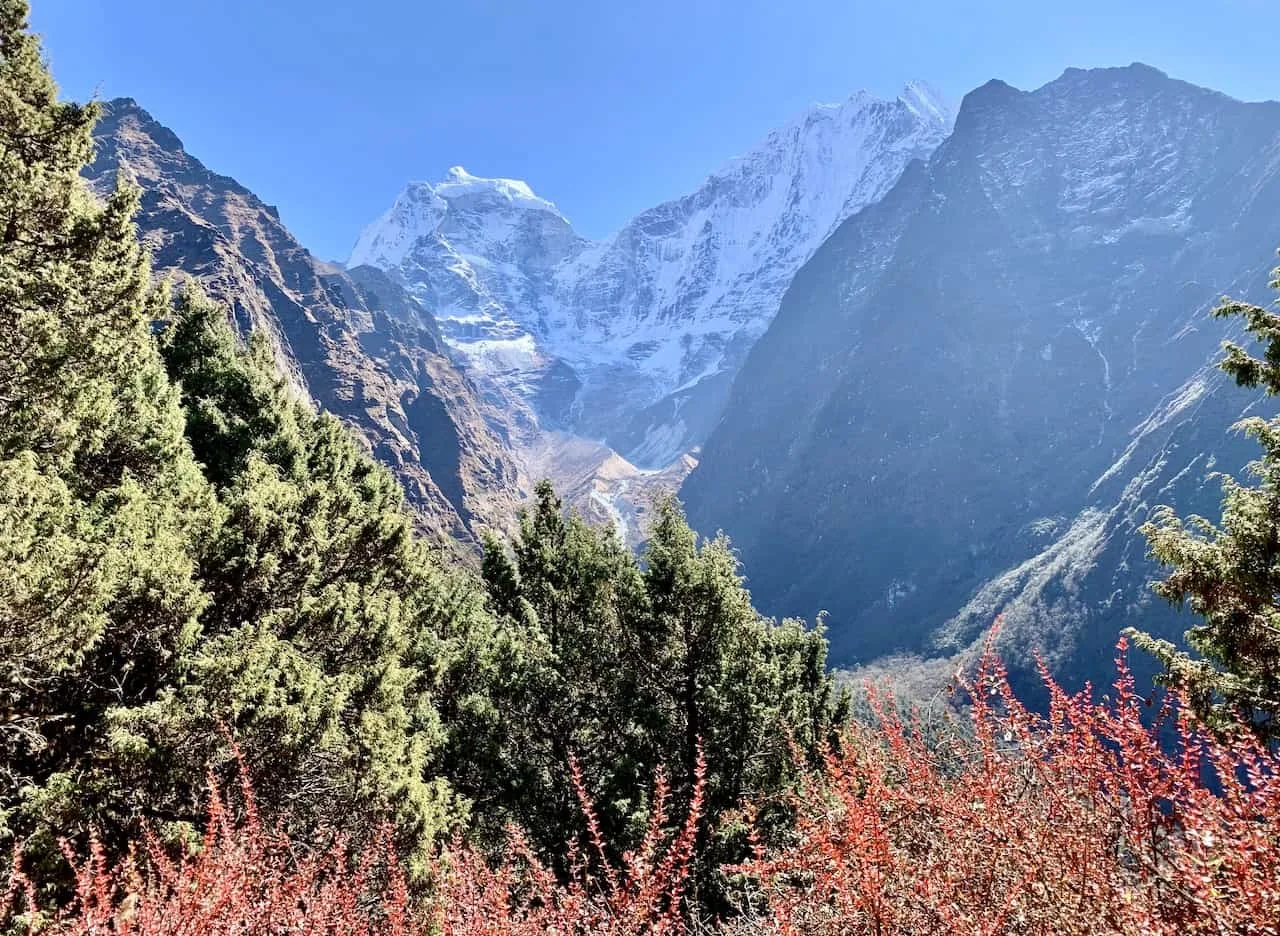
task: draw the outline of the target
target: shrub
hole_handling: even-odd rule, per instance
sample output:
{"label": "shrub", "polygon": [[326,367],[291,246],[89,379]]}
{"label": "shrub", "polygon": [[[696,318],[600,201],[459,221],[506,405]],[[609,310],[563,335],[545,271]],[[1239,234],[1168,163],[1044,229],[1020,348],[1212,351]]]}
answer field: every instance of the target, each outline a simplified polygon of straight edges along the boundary
{"label": "shrub", "polygon": [[1051,701],[1047,716],[1035,715],[1014,698],[1004,669],[988,650],[967,692],[972,711],[973,737],[949,752],[925,741],[883,696],[872,700],[881,721],[878,729],[850,729],[839,749],[827,751],[824,770],[808,778],[797,802],[796,842],[774,855],[761,852],[738,869],[758,881],[768,905],[767,932],[816,934],[1049,933],[1280,933],[1280,760],[1243,729],[1223,741],[1194,721],[1185,705],[1172,695],[1155,726],[1143,722],[1148,701],[1137,696],[1121,642],[1114,696],[1095,703],[1089,688],[1071,696],[1044,673]]}
{"label": "shrub", "polygon": [[412,901],[393,849],[390,830],[357,857],[338,836],[327,849],[301,848],[278,827],[270,828],[259,818],[249,784],[243,784],[244,817],[236,822],[229,801],[212,782],[206,830],[200,847],[173,856],[151,835],[123,861],[112,867],[95,839],[84,855],[65,848],[75,879],[75,899],[63,910],[42,912],[35,885],[15,860],[2,923],[13,932],[40,932],[58,936],[272,936],[406,936],[429,933],[450,936],[541,936],[551,933],[626,936],[686,933],[684,892],[700,817],[705,763],[700,761],[693,799],[686,820],[673,836],[665,830],[670,787],[660,774],[655,784],[652,819],[640,848],[623,856],[621,869],[613,865],[576,763],[571,777],[591,836],[586,848],[571,848],[571,878],[560,881],[535,855],[517,829],[512,831],[505,858],[493,867],[475,850],[459,842],[442,856],[434,894],[424,901]]}
{"label": "shrub", "polygon": [[706,764],[699,752],[693,798],[684,823],[673,837],[664,830],[671,790],[661,772],[656,780],[650,821],[640,847],[623,855],[621,869],[610,862],[597,817],[575,762],[571,779],[590,834],[587,849],[570,847],[570,878],[563,884],[541,863],[518,830],[513,830],[507,855],[496,868],[487,864],[476,851],[464,848],[454,851],[437,905],[437,921],[444,936],[545,936],[549,934],[591,934],[595,936],[639,936],[643,934],[682,934],[688,931],[685,895],[702,806]]}
{"label": "shrub", "polygon": [[11,929],[69,936],[254,936],[285,933],[300,936],[408,936],[413,916],[405,882],[385,835],[380,846],[354,861],[342,838],[334,838],[328,848],[299,851],[279,827],[269,828],[260,819],[246,784],[244,819],[234,819],[228,800],[213,785],[202,846],[173,856],[150,834],[121,862],[112,868],[95,838],[84,855],[65,849],[76,881],[74,902],[59,912],[39,913],[35,886],[25,878],[18,861],[10,884]]}
{"label": "shrub", "polygon": [[458,840],[439,857],[432,893],[412,900],[391,847],[392,834],[356,857],[340,838],[324,849],[304,849],[259,819],[246,789],[243,820],[233,821],[227,798],[214,792],[202,847],[174,858],[151,838],[113,869],[99,848],[68,857],[75,871],[77,897],[65,910],[38,917],[35,887],[17,870],[10,886],[10,929],[66,936],[113,933],[129,936],[300,934],[304,936],[634,936],[716,929],[724,933],[813,934],[1276,934],[1280,917],[1280,758],[1243,727],[1227,739],[1209,731],[1172,695],[1152,726],[1125,665],[1122,644],[1114,695],[1095,702],[1089,689],[1071,696],[1046,676],[1051,705],[1043,717],[1017,702],[1001,664],[988,652],[971,683],[963,685],[972,717],[972,734],[957,732],[943,746],[907,722],[887,697],[872,694],[879,727],[853,726],[825,755],[823,767],[806,775],[792,805],[798,818],[789,843],[727,870],[755,888],[743,914],[717,926],[698,920],[696,903],[686,892],[703,806],[703,761],[689,812],[677,829],[667,829],[670,788],[660,774],[654,788],[652,818],[639,847],[614,863],[576,763],[571,780],[589,833],[568,849],[567,878],[550,871],[518,831],[511,831],[505,856],[495,863]]}

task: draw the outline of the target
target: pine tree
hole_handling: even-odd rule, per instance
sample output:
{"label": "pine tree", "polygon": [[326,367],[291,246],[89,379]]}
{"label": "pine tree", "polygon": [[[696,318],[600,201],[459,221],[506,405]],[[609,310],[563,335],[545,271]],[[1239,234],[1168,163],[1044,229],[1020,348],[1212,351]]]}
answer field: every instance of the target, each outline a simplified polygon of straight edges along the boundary
{"label": "pine tree", "polygon": [[[1248,467],[1258,484],[1252,486],[1224,476],[1222,517],[1218,525],[1198,515],[1181,520],[1169,506],[1158,507],[1143,529],[1152,556],[1174,570],[1155,587],[1156,592],[1176,605],[1186,604],[1203,619],[1185,634],[1191,653],[1137,631],[1128,632],[1137,645],[1154,654],[1165,667],[1164,681],[1183,687],[1201,715],[1225,729],[1243,719],[1265,740],[1280,741],[1280,418],[1250,417],[1233,427],[1259,441],[1263,456]],[[1213,312],[1219,318],[1243,318],[1246,330],[1264,346],[1260,358],[1231,342],[1224,343],[1225,356],[1220,366],[1243,387],[1263,389],[1270,397],[1280,393],[1280,314],[1250,303],[1225,299]],[[1280,291],[1280,269],[1275,270],[1271,286]]]}
{"label": "pine tree", "polygon": [[644,725],[647,715],[644,699],[635,687],[636,669],[626,657],[634,617],[644,598],[635,561],[612,533],[591,527],[578,516],[568,516],[548,481],[538,484],[535,503],[520,516],[520,534],[509,552],[491,536],[486,542],[483,570],[490,605],[500,621],[490,650],[492,690],[496,718],[488,725],[486,744],[458,754],[465,763],[484,751],[486,763],[469,768],[472,777],[463,783],[466,793],[491,805],[480,817],[484,826],[496,834],[508,820],[518,822],[549,854],[559,851],[567,830],[576,828],[582,816],[567,777],[571,757],[591,780],[607,836],[621,840],[644,827],[645,797],[657,756]]}
{"label": "pine tree", "polygon": [[[796,619],[778,622],[762,617],[753,607],[729,541],[723,534],[703,543],[690,527],[675,496],[666,496],[657,502],[649,541],[642,557],[649,618],[635,659],[646,661],[651,680],[646,687],[666,714],[664,759],[673,769],[673,789],[687,797],[692,790],[700,748],[706,757],[706,811],[714,820],[700,857],[700,879],[719,889],[715,868],[742,856],[744,827],[732,819],[745,802],[757,811],[758,829],[769,837],[786,825],[776,799],[796,779],[796,754],[813,756],[828,734],[834,712],[826,663],[827,644],[820,627],[812,630]],[[702,899],[716,904],[717,893],[704,891]]]}
{"label": "pine tree", "polygon": [[192,291],[173,304],[166,289],[154,286],[132,222],[139,193],[124,181],[102,201],[81,182],[96,108],[60,103],[19,0],[0,0],[0,713],[0,835],[22,840],[29,865],[58,855],[57,840],[97,830],[108,850],[121,845],[145,823],[160,834],[183,835],[199,826],[208,769],[231,770],[230,734],[259,786],[259,806],[300,829],[325,825],[361,835],[383,818],[395,820],[404,844],[419,855],[464,814],[435,761],[447,738],[434,699],[446,690],[455,706],[470,703],[451,675],[485,633],[470,634],[475,604],[457,596],[467,589],[439,572],[413,535],[401,492],[391,475],[363,453],[334,418],[316,414],[288,394],[261,342],[240,346],[222,311]]}
{"label": "pine tree", "polygon": [[307,830],[323,826],[370,834],[382,820],[394,820],[405,844],[420,855],[461,817],[460,808],[432,761],[445,738],[432,695],[442,644],[439,634],[447,592],[424,547],[415,540],[401,489],[389,471],[371,460],[333,416],[315,413],[289,392],[262,340],[240,346],[223,309],[190,288],[181,297],[161,339],[164,359],[181,390],[192,447],[217,491],[223,520],[199,549],[199,577],[210,600],[200,617],[201,635],[175,687],[148,706],[116,714],[115,728],[142,756],[134,783],[145,790],[151,810],[180,817],[199,805],[180,781],[212,764],[233,769],[225,732],[234,736],[254,782],[260,806]]}
{"label": "pine tree", "polygon": [[824,636],[797,621],[773,622],[755,612],[728,542],[723,536],[701,544],[673,496],[656,503],[650,542],[640,558],[629,554],[610,531],[594,529],[565,509],[544,481],[509,553],[493,539],[487,545],[483,569],[490,602],[510,640],[511,653],[495,652],[494,695],[502,719],[492,726],[486,769],[475,772],[501,778],[492,815],[516,819],[548,854],[555,854],[568,829],[580,828],[581,818],[563,780],[571,756],[578,762],[596,806],[604,838],[625,848],[634,843],[648,819],[647,792],[654,769],[666,769],[676,799],[686,804],[693,790],[700,749],[705,753],[707,810],[717,828],[700,843],[705,880],[721,860],[745,855],[745,826],[731,819],[747,799],[758,809],[764,829],[780,829],[776,800],[794,781],[794,752],[814,752],[827,733],[832,715]]}
{"label": "pine tree", "polygon": [[138,192],[123,183],[101,203],[87,189],[77,173],[90,154],[94,108],[61,103],[27,26],[24,0],[0,0],[0,668],[0,705],[7,714],[0,730],[0,828],[33,837],[29,851],[52,850],[57,835],[82,830],[87,816],[108,824],[130,811],[124,792],[112,777],[110,711],[152,699],[196,634],[196,617],[205,600],[194,575],[193,544],[216,523],[216,507],[185,442],[183,416],[150,334],[151,321],[168,305],[165,291],[154,289],[131,222]]}

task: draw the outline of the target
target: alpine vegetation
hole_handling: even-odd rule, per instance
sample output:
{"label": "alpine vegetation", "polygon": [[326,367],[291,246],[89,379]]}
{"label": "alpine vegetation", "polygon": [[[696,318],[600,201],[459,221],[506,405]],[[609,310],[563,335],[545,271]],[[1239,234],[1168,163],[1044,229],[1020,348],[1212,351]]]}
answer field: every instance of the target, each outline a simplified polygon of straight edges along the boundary
{"label": "alpine vegetation", "polygon": [[[683,198],[642,214],[604,242],[588,242],[526,184],[454,171],[439,185],[413,184],[358,241],[349,268],[312,258],[265,201],[203,165],[131,99],[76,104],[59,96],[22,0],[0,0],[0,876],[0,930],[54,936],[429,936],[592,934],[1274,933],[1280,914],[1280,605],[1280,425],[1267,407],[1280,388],[1280,315],[1252,292],[1265,219],[1276,217],[1278,115],[1138,69],[1067,74],[1034,94],[990,84],[967,97],[958,118],[925,86],[811,110]],[[591,522],[527,458],[536,448],[586,501],[631,496],[628,531]],[[661,465],[707,441],[687,487],[694,525]],[[1155,593],[1195,615],[1180,642],[1146,586],[1162,565]],[[834,594],[833,614],[762,613],[748,583],[777,611]],[[1245,293],[1202,315],[1208,282]],[[1230,454],[1257,441],[1263,454],[1233,478]],[[832,667],[889,650],[853,682]],[[744,532],[747,567],[716,517]],[[572,455],[595,443],[633,458]],[[1195,285],[1161,275],[1175,262]]]}

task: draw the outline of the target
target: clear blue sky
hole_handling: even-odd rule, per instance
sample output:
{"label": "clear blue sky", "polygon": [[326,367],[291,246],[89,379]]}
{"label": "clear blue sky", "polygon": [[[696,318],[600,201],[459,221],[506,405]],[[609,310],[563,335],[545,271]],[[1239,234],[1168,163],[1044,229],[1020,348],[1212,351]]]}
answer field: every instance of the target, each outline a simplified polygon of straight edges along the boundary
{"label": "clear blue sky", "polygon": [[890,97],[910,78],[928,80],[956,99],[993,76],[1027,89],[1053,79],[1067,66],[1119,65],[1138,60],[1245,99],[1280,98],[1280,31],[1273,0],[1031,0],[864,2],[860,0],[483,0],[445,4],[426,0],[33,0],[33,26],[44,35],[53,70],[67,96],[134,96],[212,169],[233,176],[280,209],[286,223],[319,257],[344,259],[359,229],[385,209],[408,179],[438,180],[455,163],[476,174],[525,178],[539,194],[556,202],[582,233],[601,237],[638,211],[689,190],[718,165],[815,101],[840,100],[859,87]]}

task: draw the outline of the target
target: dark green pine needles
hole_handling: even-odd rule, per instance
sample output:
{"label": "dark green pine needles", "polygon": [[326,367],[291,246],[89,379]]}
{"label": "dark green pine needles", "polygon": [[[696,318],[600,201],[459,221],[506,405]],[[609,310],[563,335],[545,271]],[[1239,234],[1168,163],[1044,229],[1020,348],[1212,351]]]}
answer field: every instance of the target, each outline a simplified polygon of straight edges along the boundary
{"label": "dark green pine needles", "polygon": [[[1249,466],[1258,483],[1251,485],[1223,476],[1222,520],[1217,524],[1196,515],[1182,521],[1170,507],[1159,507],[1143,529],[1153,556],[1174,570],[1154,590],[1174,604],[1186,603],[1202,620],[1185,634],[1193,654],[1137,631],[1128,632],[1136,644],[1154,654],[1166,667],[1165,681],[1182,686],[1200,713],[1223,728],[1245,721],[1266,741],[1280,740],[1280,434],[1280,418],[1253,417],[1238,422],[1234,428],[1256,439],[1263,449],[1262,458]],[[1226,299],[1213,313],[1218,317],[1242,317],[1247,331],[1262,345],[1262,357],[1257,357],[1228,341],[1220,367],[1244,387],[1263,388],[1269,396],[1280,394],[1280,315],[1256,305]],[[1276,270],[1271,286],[1280,290],[1280,269]]]}

